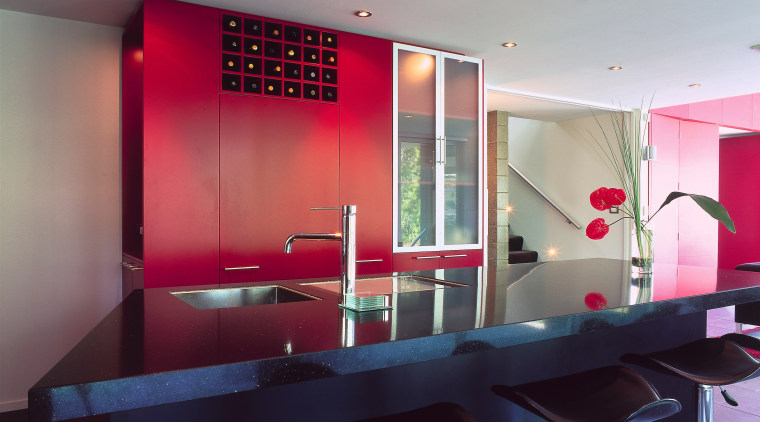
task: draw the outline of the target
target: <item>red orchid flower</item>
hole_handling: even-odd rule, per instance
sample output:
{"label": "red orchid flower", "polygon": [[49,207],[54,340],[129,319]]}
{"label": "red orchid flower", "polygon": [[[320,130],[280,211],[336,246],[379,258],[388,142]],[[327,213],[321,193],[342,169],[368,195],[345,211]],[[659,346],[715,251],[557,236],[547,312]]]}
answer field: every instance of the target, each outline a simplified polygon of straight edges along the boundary
{"label": "red orchid flower", "polygon": [[586,229],[586,236],[593,240],[597,240],[601,239],[607,235],[610,229],[603,218],[597,218],[590,222]]}
{"label": "red orchid flower", "polygon": [[596,209],[602,211],[610,209],[613,206],[619,206],[625,201],[626,195],[622,189],[600,187],[600,188],[592,192],[590,196],[590,204]]}

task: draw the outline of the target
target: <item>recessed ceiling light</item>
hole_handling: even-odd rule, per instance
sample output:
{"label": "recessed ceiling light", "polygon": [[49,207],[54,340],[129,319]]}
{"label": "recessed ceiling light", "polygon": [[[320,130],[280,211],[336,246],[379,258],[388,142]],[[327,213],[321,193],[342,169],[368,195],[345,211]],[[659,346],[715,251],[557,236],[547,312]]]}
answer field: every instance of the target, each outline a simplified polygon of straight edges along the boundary
{"label": "recessed ceiling light", "polygon": [[621,66],[612,66],[607,68],[610,70],[615,71],[623,70]]}
{"label": "recessed ceiling light", "polygon": [[698,88],[702,86],[702,85],[698,83],[693,83],[695,84],[690,84],[689,87],[692,88]]}
{"label": "recessed ceiling light", "polygon": [[369,11],[365,10],[355,11],[355,15],[359,17],[368,17],[372,16],[372,13]]}
{"label": "recessed ceiling light", "polygon": [[517,43],[513,42],[505,42],[507,43],[503,43],[502,46],[508,48],[512,48],[517,46]]}

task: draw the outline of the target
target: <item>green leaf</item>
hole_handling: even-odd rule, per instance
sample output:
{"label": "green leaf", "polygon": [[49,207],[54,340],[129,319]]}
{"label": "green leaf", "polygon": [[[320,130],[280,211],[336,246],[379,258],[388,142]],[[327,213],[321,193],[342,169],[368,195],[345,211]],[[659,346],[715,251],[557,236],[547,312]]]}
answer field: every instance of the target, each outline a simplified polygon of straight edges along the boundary
{"label": "green leaf", "polygon": [[702,195],[691,194],[674,191],[669,194],[663,203],[659,208],[657,212],[665,206],[674,200],[684,196],[687,196],[691,198],[706,212],[712,217],[722,223],[727,229],[733,233],[737,233],[734,224],[727,211],[719,202],[709,197]]}

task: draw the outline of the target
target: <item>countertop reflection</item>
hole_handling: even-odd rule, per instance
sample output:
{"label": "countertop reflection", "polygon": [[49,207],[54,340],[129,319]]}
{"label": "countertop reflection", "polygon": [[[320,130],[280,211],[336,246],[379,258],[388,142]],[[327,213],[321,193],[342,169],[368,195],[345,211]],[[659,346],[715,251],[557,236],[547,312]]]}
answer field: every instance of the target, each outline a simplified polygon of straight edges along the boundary
{"label": "countertop reflection", "polygon": [[[42,420],[110,412],[259,388],[266,385],[303,381],[311,377],[354,373],[434,359],[483,348],[503,347],[710,309],[738,303],[760,301],[760,273],[656,264],[653,274],[639,277],[625,260],[587,259],[511,265],[502,268],[476,267],[409,273],[466,285],[392,294],[392,310],[357,313],[339,308],[337,292],[302,283],[328,280],[292,280],[262,283],[256,285],[279,285],[320,298],[301,302],[216,309],[196,309],[170,293],[184,289],[153,289],[133,292],[29,391],[30,409],[44,409]],[[308,367],[308,371],[290,373],[289,378],[282,378],[282,367]],[[177,388],[173,385],[191,384],[193,388]]]}

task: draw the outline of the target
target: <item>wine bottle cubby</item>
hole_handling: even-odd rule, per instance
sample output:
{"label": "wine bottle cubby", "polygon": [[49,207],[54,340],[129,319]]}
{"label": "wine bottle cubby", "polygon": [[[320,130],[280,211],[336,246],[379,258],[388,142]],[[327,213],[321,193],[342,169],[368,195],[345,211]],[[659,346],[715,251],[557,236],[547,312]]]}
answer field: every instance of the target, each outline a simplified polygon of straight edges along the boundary
{"label": "wine bottle cubby", "polygon": [[221,90],[243,94],[273,96],[330,102],[338,102],[338,34],[292,23],[257,17],[223,13],[221,17]]}

